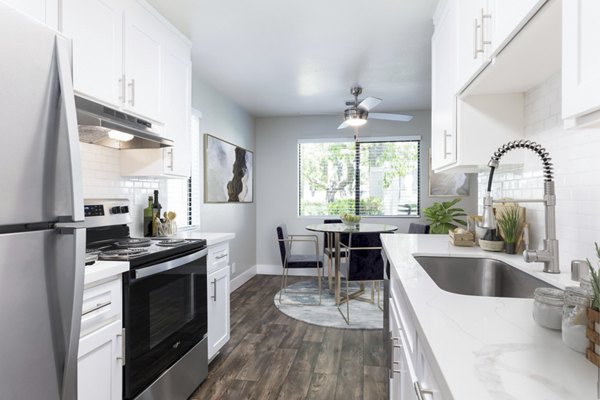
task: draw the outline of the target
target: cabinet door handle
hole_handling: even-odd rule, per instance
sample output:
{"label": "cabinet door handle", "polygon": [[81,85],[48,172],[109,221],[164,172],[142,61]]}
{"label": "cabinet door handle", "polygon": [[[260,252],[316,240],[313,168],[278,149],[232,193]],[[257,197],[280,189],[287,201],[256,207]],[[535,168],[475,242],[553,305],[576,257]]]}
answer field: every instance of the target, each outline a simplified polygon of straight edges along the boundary
{"label": "cabinet door handle", "polygon": [[121,338],[121,356],[117,356],[116,358],[117,360],[121,360],[123,366],[124,366],[126,362],[125,353],[125,348],[126,350],[125,343],[125,336],[126,332],[125,328],[123,328],[121,333],[116,336]]}
{"label": "cabinet door handle", "polygon": [[221,259],[227,257],[227,253],[223,254],[219,256],[214,257],[217,259]]}
{"label": "cabinet door handle", "polygon": [[478,55],[479,51],[480,52],[478,44],[478,30],[480,27],[480,25],[477,18],[474,19],[473,30],[473,59],[477,59]]}
{"label": "cabinet door handle", "polygon": [[98,310],[111,304],[111,301],[106,301],[108,302],[98,303],[94,306],[82,312],[82,315],[86,315],[93,312]]}
{"label": "cabinet door handle", "polygon": [[132,107],[135,107],[135,79],[132,78],[130,83],[128,84],[129,88],[130,86],[131,94],[129,102]]}
{"label": "cabinet door handle", "polygon": [[217,285],[216,287],[217,280],[218,279],[214,278],[212,284],[214,285],[213,288],[213,296],[210,297],[216,302],[217,300]]}
{"label": "cabinet door handle", "polygon": [[481,18],[481,49],[480,49],[483,54],[484,50],[484,46],[486,45],[490,45],[492,44],[491,40],[486,40],[485,37],[485,20],[490,18],[491,20],[492,16],[491,14],[487,14],[485,13],[483,8],[482,7],[480,16]]}
{"label": "cabinet door handle", "polygon": [[120,102],[124,104],[126,103],[126,77],[123,73],[119,79],[119,89],[120,93],[119,98]]}
{"label": "cabinet door handle", "polygon": [[168,156],[170,160],[170,164],[166,166],[172,173],[173,171],[173,159],[174,161],[173,154],[173,149],[171,148],[166,149]]}
{"label": "cabinet door handle", "polygon": [[448,152],[447,145],[447,139],[452,137],[453,136],[446,131],[448,130],[444,130],[444,138],[443,143],[444,159],[446,159],[446,157],[451,155],[452,153],[453,152]]}
{"label": "cabinet door handle", "polygon": [[420,383],[419,381],[415,381],[414,383],[414,387],[416,395],[418,400],[424,400],[424,395],[432,395],[433,397],[434,392],[431,390],[422,388]]}

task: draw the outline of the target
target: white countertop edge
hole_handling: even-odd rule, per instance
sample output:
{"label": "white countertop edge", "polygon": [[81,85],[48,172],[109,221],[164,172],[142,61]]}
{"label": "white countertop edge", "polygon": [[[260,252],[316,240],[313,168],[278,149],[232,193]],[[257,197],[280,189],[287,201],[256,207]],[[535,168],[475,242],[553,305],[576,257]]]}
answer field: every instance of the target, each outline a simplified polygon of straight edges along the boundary
{"label": "white countertop edge", "polygon": [[97,261],[92,265],[85,266],[85,271],[84,286],[88,286],[100,281],[119,275],[129,270],[129,262],[125,261]]}
{"label": "white countertop edge", "polygon": [[179,231],[176,237],[191,239],[204,239],[207,241],[207,245],[210,246],[231,240],[235,238],[235,233],[203,232],[199,230],[187,230],[185,231]]}
{"label": "white countertop edge", "polygon": [[527,264],[518,256],[499,253],[486,252],[477,247],[472,248],[456,247],[449,244],[447,235],[397,235],[382,235],[382,241],[392,267],[392,279],[397,279],[401,290],[408,299],[409,310],[415,319],[415,327],[426,354],[434,361],[433,372],[441,385],[448,390],[450,398],[461,399],[473,398],[482,399],[578,399],[595,398],[597,370],[584,356],[571,350],[562,343],[560,332],[547,330],[535,324],[531,315],[533,299],[494,298],[459,295],[441,290],[413,257],[418,255],[491,258],[504,261],[527,273],[559,287],[577,285],[566,271],[560,274],[542,273],[542,263]]}

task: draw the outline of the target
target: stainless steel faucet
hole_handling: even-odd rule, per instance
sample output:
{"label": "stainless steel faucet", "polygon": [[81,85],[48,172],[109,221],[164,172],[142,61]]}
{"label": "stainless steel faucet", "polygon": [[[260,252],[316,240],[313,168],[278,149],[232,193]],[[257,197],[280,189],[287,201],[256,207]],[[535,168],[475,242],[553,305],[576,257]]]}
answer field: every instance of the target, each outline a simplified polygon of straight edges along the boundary
{"label": "stainless steel faucet", "polygon": [[543,203],[545,212],[545,238],[543,242],[543,249],[539,250],[529,250],[529,232],[527,227],[524,231],[526,249],[523,254],[523,257],[526,262],[544,262],[544,267],[543,271],[549,273],[560,273],[559,262],[559,250],[558,241],[556,238],[556,225],[555,208],[556,202],[554,181],[553,178],[553,168],[549,155],[542,146],[534,142],[527,140],[516,140],[508,143],[499,148],[494,154],[488,164],[490,168],[490,173],[488,181],[487,193],[484,199],[484,206],[482,227],[489,229],[496,229],[496,223],[493,211],[493,203],[496,202],[492,199],[491,192],[492,182],[495,169],[499,166],[499,160],[508,151],[519,148],[529,149],[535,152],[542,159],[544,174],[544,198],[538,200],[524,199],[510,200],[516,203]]}

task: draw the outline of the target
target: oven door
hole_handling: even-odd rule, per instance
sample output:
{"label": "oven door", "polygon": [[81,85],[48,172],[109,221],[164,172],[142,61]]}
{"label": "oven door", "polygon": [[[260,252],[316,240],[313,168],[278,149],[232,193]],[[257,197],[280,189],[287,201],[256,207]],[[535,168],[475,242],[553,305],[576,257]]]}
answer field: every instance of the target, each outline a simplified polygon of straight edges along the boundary
{"label": "oven door", "polygon": [[157,264],[132,270],[125,274],[124,285],[124,315],[126,356],[124,370],[124,399],[132,399],[159,377],[167,369],[204,338],[207,333],[207,289],[206,249],[191,252]]}

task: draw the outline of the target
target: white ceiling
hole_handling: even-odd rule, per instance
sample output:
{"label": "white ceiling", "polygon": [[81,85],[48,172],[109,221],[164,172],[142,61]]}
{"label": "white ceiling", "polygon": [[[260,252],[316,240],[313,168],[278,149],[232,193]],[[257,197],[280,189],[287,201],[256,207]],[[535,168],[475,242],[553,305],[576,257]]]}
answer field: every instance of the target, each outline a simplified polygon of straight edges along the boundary
{"label": "white ceiling", "polygon": [[432,17],[437,0],[252,0],[148,0],[152,5],[193,41],[193,72],[255,116],[278,116],[337,113],[342,112],[345,107],[344,101],[351,99],[349,92],[350,85],[359,84],[363,87],[363,96],[376,96],[384,100],[374,112],[396,112],[430,109],[431,73],[430,41],[433,30]]}

